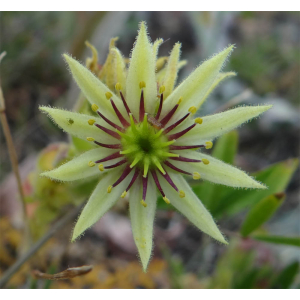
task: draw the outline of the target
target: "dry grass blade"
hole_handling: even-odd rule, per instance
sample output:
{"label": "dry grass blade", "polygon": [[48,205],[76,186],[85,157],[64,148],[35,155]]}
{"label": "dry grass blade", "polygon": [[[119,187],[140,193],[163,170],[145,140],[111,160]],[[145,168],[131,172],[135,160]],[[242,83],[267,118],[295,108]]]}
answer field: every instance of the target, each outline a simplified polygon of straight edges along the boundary
{"label": "dry grass blade", "polygon": [[58,280],[63,280],[73,278],[75,277],[84,275],[90,272],[93,268],[93,266],[89,265],[91,266],[84,266],[69,268],[59,273],[53,274],[49,274],[43,273],[37,270],[34,270],[32,273],[33,276],[38,279]]}

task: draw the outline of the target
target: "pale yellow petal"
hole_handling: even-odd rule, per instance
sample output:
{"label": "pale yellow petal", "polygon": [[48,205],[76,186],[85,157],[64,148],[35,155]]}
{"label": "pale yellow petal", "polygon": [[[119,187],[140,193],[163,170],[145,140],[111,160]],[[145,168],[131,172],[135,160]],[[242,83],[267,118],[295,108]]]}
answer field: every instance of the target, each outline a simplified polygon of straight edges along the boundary
{"label": "pale yellow petal", "polygon": [[184,198],[180,197],[179,193],[175,191],[163,177],[159,173],[159,180],[163,190],[172,205],[181,213],[185,216],[199,229],[222,243],[228,244],[219,230],[212,217],[202,203],[197,197],[192,190],[189,185],[181,175],[173,173],[169,168],[168,170],[170,176],[178,189],[183,191],[185,195]]}
{"label": "pale yellow petal", "polygon": [[131,224],[135,243],[138,249],[139,254],[143,267],[144,271],[146,271],[151,255],[152,250],[153,246],[153,231],[154,221],[156,206],[157,199],[156,188],[155,184],[151,176],[149,176],[148,181],[148,185],[145,203],[146,202],[147,206],[145,207],[141,204],[142,196],[142,183],[138,181],[133,186],[130,191],[129,204]]}
{"label": "pale yellow petal", "polygon": [[115,57],[114,62],[114,68],[113,68],[115,72],[115,82],[120,84],[121,86],[121,91],[123,92],[124,96],[126,95],[125,92],[126,92],[125,88],[126,82],[126,67],[125,63],[124,58],[121,53],[117,48],[114,48],[111,50],[113,54],[114,52]]}
{"label": "pale yellow petal", "polygon": [[72,241],[76,240],[79,237],[89,228],[101,218],[117,201],[120,197],[122,193],[126,188],[130,180],[129,176],[122,181],[119,185],[112,189],[110,193],[107,192],[107,188],[111,185],[118,179],[121,174],[120,170],[113,170],[103,176],[98,184],[92,194],[80,215],[73,232]]}
{"label": "pale yellow petal", "polygon": [[155,106],[157,102],[157,89],[155,75],[155,62],[151,43],[147,34],[146,26],[145,22],[142,22],[140,28],[138,36],[136,42],[132,51],[128,72],[126,84],[126,100],[130,108],[132,113],[138,118],[141,90],[139,85],[141,81],[145,82],[146,86],[144,89],[145,103],[146,111],[150,113],[154,113]]}
{"label": "pale yellow petal", "polygon": [[235,46],[230,46],[218,54],[203,63],[179,85],[167,99],[164,104],[162,115],[163,116],[173,107],[174,107],[180,98],[182,97],[182,101],[179,108],[174,115],[171,120],[177,120],[188,112],[189,108],[193,106],[198,110],[201,100],[207,93],[217,77],[225,62],[227,58],[232,51]]}

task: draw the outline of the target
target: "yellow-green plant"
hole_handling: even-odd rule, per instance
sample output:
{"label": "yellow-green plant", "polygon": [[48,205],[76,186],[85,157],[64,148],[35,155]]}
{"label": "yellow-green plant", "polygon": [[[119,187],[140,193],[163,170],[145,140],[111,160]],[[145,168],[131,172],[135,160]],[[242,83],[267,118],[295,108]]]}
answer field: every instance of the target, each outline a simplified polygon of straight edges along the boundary
{"label": "yellow-green plant", "polygon": [[120,197],[129,199],[130,214],[134,239],[145,271],[151,255],[152,247],[153,224],[158,194],[157,189],[166,203],[171,204],[182,213],[198,228],[215,239],[226,244],[226,240],[219,230],[210,214],[196,196],[182,175],[191,176],[194,180],[202,179],[233,187],[262,189],[267,188],[242,171],[208,155],[194,150],[213,147],[212,140],[268,110],[272,106],[248,106],[240,107],[221,113],[201,118],[193,116],[220,81],[235,74],[221,72],[223,66],[234,47],[230,46],[197,67],[193,73],[175,88],[178,69],[183,65],[180,61],[180,44],[176,43],[165,65],[156,73],[156,69],[165,59],[157,59],[157,52],[162,38],[152,44],[147,34],[146,24],[142,22],[131,56],[128,69],[122,55],[116,47],[112,47],[110,51],[111,59],[105,65],[105,85],[99,74],[95,75],[72,57],[64,55],[66,61],[74,78],[81,90],[92,106],[95,116],[81,114],[49,107],[40,107],[41,111],[46,112],[63,130],[100,147],[88,151],[55,169],[41,174],[57,181],[73,181],[100,174],[100,180],[79,218],[73,232],[73,241],[103,216],[116,202]]}

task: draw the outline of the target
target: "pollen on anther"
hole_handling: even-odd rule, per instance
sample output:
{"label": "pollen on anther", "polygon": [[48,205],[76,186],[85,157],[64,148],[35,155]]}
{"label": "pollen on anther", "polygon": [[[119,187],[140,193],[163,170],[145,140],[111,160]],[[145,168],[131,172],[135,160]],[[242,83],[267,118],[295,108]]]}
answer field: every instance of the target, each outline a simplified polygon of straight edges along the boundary
{"label": "pollen on anther", "polygon": [[88,137],[86,138],[87,140],[88,141],[92,142],[95,141],[95,139],[91,137]]}
{"label": "pollen on anther", "polygon": [[205,159],[202,159],[202,162],[206,165],[208,165],[210,163],[209,160]]}
{"label": "pollen on anther", "polygon": [[213,143],[210,141],[209,141],[205,143],[205,148],[207,149],[211,149],[213,147]]}
{"label": "pollen on anther", "polygon": [[111,193],[113,187],[110,185],[109,187],[108,185],[107,192],[107,193]]}
{"label": "pollen on anther", "polygon": [[104,167],[103,164],[99,164],[98,167],[99,171],[102,171],[100,172],[104,171]]}
{"label": "pollen on anther", "polygon": [[143,200],[141,200],[140,203],[145,207],[147,207],[147,203]]}
{"label": "pollen on anther", "polygon": [[184,97],[180,97],[177,103],[178,105],[182,102],[183,98]]}
{"label": "pollen on anther", "polygon": [[146,83],[143,81],[142,80],[139,84],[140,89],[145,88],[146,87]]}
{"label": "pollen on anther", "polygon": [[161,94],[165,91],[165,87],[163,84],[161,87],[160,85],[159,92]]}
{"label": "pollen on anther", "polygon": [[170,204],[170,200],[166,197],[163,197],[163,200],[168,204]]}
{"label": "pollen on anther", "polygon": [[196,117],[194,121],[196,122],[194,123],[202,124],[203,123],[203,119],[199,117],[197,119]]}
{"label": "pollen on anther", "polygon": [[197,110],[198,109],[194,106],[190,107],[188,111],[193,114],[195,114]]}
{"label": "pollen on anther", "polygon": [[193,179],[196,180],[200,179],[201,177],[201,175],[197,172],[193,172]]}
{"label": "pollen on anther", "polygon": [[96,164],[92,161],[91,160],[88,164],[89,167],[94,167],[95,165]]}
{"label": "pollen on anther", "polygon": [[91,108],[94,112],[98,112],[97,111],[99,108],[96,104],[92,104]]}
{"label": "pollen on anther", "polygon": [[105,95],[108,100],[113,96],[112,93],[108,92],[106,92]]}
{"label": "pollen on anther", "polygon": [[89,119],[91,120],[88,120],[88,124],[91,125],[92,125],[97,121],[93,119]]}
{"label": "pollen on anther", "polygon": [[119,91],[123,88],[122,87],[120,83],[116,83],[115,88],[118,92]]}
{"label": "pollen on anther", "polygon": [[121,194],[121,198],[125,198],[125,197],[127,194],[127,192],[125,191]]}
{"label": "pollen on anther", "polygon": [[184,198],[185,196],[185,195],[184,191],[180,190],[179,193],[180,198]]}

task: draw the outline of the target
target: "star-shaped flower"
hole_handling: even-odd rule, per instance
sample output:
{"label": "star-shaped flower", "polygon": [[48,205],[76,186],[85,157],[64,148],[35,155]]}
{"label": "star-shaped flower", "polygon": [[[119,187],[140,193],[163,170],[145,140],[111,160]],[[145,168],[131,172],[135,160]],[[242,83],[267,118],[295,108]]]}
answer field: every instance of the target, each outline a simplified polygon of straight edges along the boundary
{"label": "star-shaped flower", "polygon": [[64,130],[97,146],[57,168],[41,174],[55,180],[71,181],[98,175],[100,180],[83,210],[73,231],[73,241],[96,222],[121,198],[128,197],[133,236],[145,271],[151,255],[152,247],[153,225],[156,207],[157,197],[161,194],[165,202],[172,205],[185,216],[198,228],[215,239],[227,244],[210,214],[193,192],[184,176],[197,180],[201,178],[223,185],[246,188],[266,188],[242,171],[196,150],[202,148],[211,148],[214,139],[268,110],[271,106],[245,106],[201,118],[193,118],[196,112],[219,82],[234,73],[220,73],[224,63],[233,49],[232,45],[203,63],[186,79],[174,89],[178,70],[182,64],[179,60],[181,44],[176,43],[165,66],[158,73],[156,69],[164,60],[156,58],[161,39],[152,44],[147,34],[146,25],[142,22],[132,53],[128,70],[120,51],[113,46],[111,50],[114,55],[114,63],[109,63],[105,67],[109,77],[105,84],[86,68],[68,55],[64,55],[74,78],[83,93],[92,105],[95,116],[91,116],[48,107],[40,107],[46,113]]}

